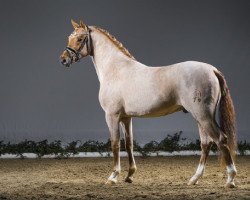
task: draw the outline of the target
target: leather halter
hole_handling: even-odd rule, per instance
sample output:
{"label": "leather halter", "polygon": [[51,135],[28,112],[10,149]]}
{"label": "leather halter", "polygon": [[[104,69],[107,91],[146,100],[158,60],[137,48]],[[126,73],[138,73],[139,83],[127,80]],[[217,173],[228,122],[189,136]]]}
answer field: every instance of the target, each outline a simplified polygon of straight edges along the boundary
{"label": "leather halter", "polygon": [[69,58],[70,56],[71,62],[72,64],[74,60],[76,62],[80,61],[80,60],[83,56],[81,55],[81,51],[84,47],[86,44],[87,50],[87,55],[89,55],[93,56],[92,43],[92,41],[90,35],[91,30],[90,30],[88,26],[87,27],[87,33],[82,34],[87,36],[85,36],[85,37],[82,41],[79,48],[76,50],[72,48],[67,46],[65,50],[67,51]]}

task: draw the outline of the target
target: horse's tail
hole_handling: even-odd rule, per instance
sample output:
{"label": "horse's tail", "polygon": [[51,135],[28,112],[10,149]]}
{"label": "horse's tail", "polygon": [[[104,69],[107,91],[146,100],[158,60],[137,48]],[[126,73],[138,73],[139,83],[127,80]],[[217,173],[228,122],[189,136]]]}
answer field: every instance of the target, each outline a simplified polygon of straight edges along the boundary
{"label": "horse's tail", "polygon": [[236,156],[237,147],[236,132],[236,119],[235,111],[232,99],[225,79],[223,75],[220,71],[216,70],[214,70],[214,72],[217,77],[218,78],[221,90],[221,98],[219,104],[219,117],[220,127],[224,133],[227,137],[227,144],[229,148],[232,159],[235,160]]}

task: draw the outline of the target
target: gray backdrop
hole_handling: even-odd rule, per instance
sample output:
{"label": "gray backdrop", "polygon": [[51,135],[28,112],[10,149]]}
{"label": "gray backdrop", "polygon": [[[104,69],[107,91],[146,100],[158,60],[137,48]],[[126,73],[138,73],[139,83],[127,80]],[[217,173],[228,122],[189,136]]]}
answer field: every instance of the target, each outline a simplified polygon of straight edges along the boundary
{"label": "gray backdrop", "polygon": [[[148,65],[166,65],[189,60],[195,60],[209,63],[219,68],[225,75],[233,97],[237,113],[239,139],[248,139],[249,122],[250,112],[249,106],[250,98],[249,89],[250,77],[250,1],[244,0],[234,1],[224,0],[207,1],[193,0],[186,1],[174,0],[170,1],[138,0],[125,1],[113,0],[88,1],[44,0],[0,0],[0,11],[0,132],[0,140],[15,141],[26,139],[38,140],[47,138],[51,140],[60,139],[67,141],[78,139],[84,140],[91,139],[106,140],[109,136],[104,117],[104,113],[99,105],[98,98],[99,83],[92,63],[90,58],[86,58],[69,69],[62,67],[59,63],[59,57],[66,44],[67,37],[72,31],[70,19],[78,20],[83,19],[88,25],[97,25],[107,30],[126,46],[137,60]],[[196,125],[190,114],[180,112],[162,118],[146,119],[134,119],[135,138],[141,143],[154,139],[158,140],[170,133],[183,130],[184,136],[193,139],[199,137]]]}

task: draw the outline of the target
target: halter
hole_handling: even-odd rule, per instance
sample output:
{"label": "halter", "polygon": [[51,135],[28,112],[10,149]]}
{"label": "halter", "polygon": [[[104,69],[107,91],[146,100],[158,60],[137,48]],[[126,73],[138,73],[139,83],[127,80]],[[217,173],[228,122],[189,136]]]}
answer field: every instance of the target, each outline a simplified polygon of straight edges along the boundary
{"label": "halter", "polygon": [[[82,40],[80,47],[76,50],[72,48],[67,46],[65,50],[67,51],[68,55],[71,59],[71,64],[74,60],[76,62],[81,61],[79,60],[83,57],[80,52],[82,52],[80,51],[84,48],[85,44],[87,48],[87,54],[92,56],[93,55],[92,46],[91,42],[92,42],[90,35],[91,30],[90,30],[87,25],[87,33],[82,34],[87,36]],[[75,60],[72,59],[75,57]]]}

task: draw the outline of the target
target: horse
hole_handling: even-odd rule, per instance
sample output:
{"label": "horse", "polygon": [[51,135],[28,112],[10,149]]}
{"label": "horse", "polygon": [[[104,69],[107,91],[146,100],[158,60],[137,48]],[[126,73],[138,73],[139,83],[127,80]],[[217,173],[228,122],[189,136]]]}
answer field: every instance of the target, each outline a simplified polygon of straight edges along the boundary
{"label": "horse", "polygon": [[[145,65],[137,61],[119,41],[107,31],[96,26],[88,26],[81,19],[79,24],[73,20],[71,22],[74,30],[68,38],[68,45],[61,55],[60,60],[63,65],[67,67],[87,56],[91,56],[100,83],[99,96],[99,101],[101,106],[105,113],[105,118],[111,137],[111,144],[113,156],[113,170],[107,181],[110,184],[115,184],[119,175],[121,170],[120,163],[120,136],[119,127],[121,127],[125,137],[125,144],[129,162],[129,170],[124,182],[133,183],[133,175],[137,169],[133,153],[133,144],[132,117],[157,117],[164,116],[175,112],[182,111],[191,113],[198,125],[201,144],[201,157],[196,171],[189,181],[189,185],[197,184],[199,178],[203,175],[205,166],[210,149],[214,142],[219,149],[221,162],[226,169],[228,177],[225,186],[231,188],[235,187],[234,179],[237,173],[235,165],[236,144],[235,113],[233,102],[225,79],[222,73],[216,68],[210,64],[194,61],[188,61],[166,66],[154,67]],[[216,120],[217,106],[219,115],[219,124]]]}

